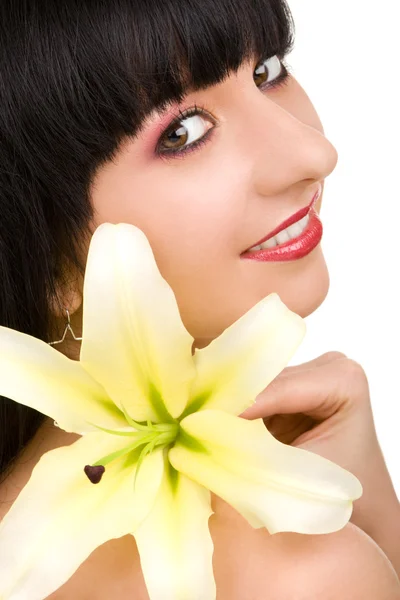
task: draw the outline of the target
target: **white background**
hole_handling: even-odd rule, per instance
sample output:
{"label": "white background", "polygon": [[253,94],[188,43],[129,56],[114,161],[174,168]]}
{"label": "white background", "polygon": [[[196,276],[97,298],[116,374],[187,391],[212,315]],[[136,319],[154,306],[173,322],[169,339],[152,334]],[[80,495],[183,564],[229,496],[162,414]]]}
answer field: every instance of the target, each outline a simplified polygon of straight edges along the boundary
{"label": "white background", "polygon": [[400,198],[398,175],[400,170],[400,51],[398,43],[399,3],[393,0],[289,0],[296,28],[295,48],[287,59],[293,74],[310,97],[322,121],[326,136],[337,149],[339,156],[338,166],[326,180],[321,216],[324,227],[322,246],[331,277],[330,290],[326,300],[316,312],[306,318],[307,328],[306,338],[290,364],[299,364],[331,350],[339,350],[362,364],[368,376],[377,434],[397,493],[400,499]]}

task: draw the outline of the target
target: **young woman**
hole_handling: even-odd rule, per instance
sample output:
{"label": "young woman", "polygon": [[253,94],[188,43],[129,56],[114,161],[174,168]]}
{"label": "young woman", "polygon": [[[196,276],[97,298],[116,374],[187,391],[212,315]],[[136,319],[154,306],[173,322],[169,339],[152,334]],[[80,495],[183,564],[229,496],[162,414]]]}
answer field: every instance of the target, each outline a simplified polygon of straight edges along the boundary
{"label": "young woman", "polygon": [[[321,304],[327,293],[330,278],[315,231],[294,248],[281,231],[269,245],[276,247],[267,253],[252,250],[289,217],[310,206],[337,162],[337,151],[325,137],[322,125],[308,96],[284,64],[293,43],[293,22],[284,0],[74,0],[52,3],[39,0],[3,0],[0,6],[0,271],[0,324],[48,341],[59,340],[68,308],[75,333],[79,338],[82,318],[82,281],[90,235],[103,222],[135,224],[148,236],[160,271],[175,292],[183,322],[201,349],[264,297],[275,291],[289,308],[305,318]],[[245,417],[263,417],[277,438],[325,455],[359,476],[366,493],[353,522],[335,534],[312,536],[284,533],[270,536],[266,530],[254,530],[231,508],[214,495],[210,527],[215,547],[214,566],[219,600],[367,598],[376,600],[400,597],[394,531],[399,506],[376,439],[365,377],[360,367],[342,354],[330,353],[308,364],[285,370]],[[30,409],[3,398],[0,404],[1,517],[6,514],[43,452],[76,440]],[[52,599],[148,599],[134,537],[127,536],[100,546]],[[74,360],[79,358],[79,342],[69,338],[56,348]],[[359,455],[350,459],[346,451],[355,435],[363,441]],[[325,425],[325,442],[321,443],[319,424]],[[313,208],[320,213],[322,192]],[[299,236],[302,231],[291,229],[289,236]],[[273,419],[278,412],[290,418]]]}

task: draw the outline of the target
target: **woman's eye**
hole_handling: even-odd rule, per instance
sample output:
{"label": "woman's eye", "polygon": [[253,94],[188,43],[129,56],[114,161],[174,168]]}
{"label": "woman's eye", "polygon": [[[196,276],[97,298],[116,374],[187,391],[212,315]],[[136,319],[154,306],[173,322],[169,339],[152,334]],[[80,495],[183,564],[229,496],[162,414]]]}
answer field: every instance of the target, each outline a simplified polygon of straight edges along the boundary
{"label": "woman's eye", "polygon": [[281,81],[287,74],[285,67],[278,56],[276,55],[272,57],[259,63],[256,68],[254,72],[254,79],[257,86],[261,87],[271,85],[269,86],[274,87],[274,82],[277,83]]}
{"label": "woman's eye", "polygon": [[186,147],[191,145],[205,135],[214,125],[198,114],[194,115],[185,117],[185,118],[179,121],[179,126],[175,125],[170,129],[160,138],[159,151],[166,154],[184,150]]}
{"label": "woman's eye", "polygon": [[[155,151],[157,155],[166,157],[169,155],[173,157],[183,156],[189,152],[197,149],[209,139],[213,129],[218,126],[216,121],[206,112],[198,107],[194,107],[185,113],[180,112],[176,119],[160,138]],[[256,85],[261,89],[269,89],[285,85],[289,79],[289,72],[286,64],[276,55],[267,59],[259,62],[254,71],[253,75]]]}

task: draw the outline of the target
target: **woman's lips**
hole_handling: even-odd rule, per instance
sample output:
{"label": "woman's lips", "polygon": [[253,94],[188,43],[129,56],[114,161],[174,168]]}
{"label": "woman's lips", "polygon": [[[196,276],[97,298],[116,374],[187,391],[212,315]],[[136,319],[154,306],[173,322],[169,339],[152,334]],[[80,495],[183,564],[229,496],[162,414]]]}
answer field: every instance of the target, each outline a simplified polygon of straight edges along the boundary
{"label": "woman's lips", "polygon": [[302,258],[311,252],[321,241],[323,233],[323,226],[319,217],[314,208],[311,208],[309,213],[310,219],[305,231],[299,236],[281,245],[272,248],[257,251],[247,252],[240,256],[244,259],[266,262],[279,261],[291,261]]}
{"label": "woman's lips", "polygon": [[246,259],[266,262],[275,261],[289,261],[298,259],[303,257],[310,253],[320,242],[323,234],[323,225],[318,215],[315,210],[315,205],[319,198],[322,191],[322,186],[321,184],[308,207],[302,209],[282,223],[259,242],[255,243],[252,247],[260,245],[276,235],[281,231],[300,220],[308,214],[310,218],[306,228],[299,236],[284,243],[268,249],[253,251],[246,250],[241,256]]}

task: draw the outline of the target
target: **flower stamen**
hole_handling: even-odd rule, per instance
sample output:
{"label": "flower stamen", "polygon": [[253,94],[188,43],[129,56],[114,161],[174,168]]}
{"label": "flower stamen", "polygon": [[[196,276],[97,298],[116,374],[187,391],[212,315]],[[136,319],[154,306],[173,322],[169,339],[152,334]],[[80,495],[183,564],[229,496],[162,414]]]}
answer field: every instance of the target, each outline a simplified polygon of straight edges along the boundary
{"label": "flower stamen", "polygon": [[144,445],[137,462],[134,483],[134,489],[138,473],[144,459],[155,447],[170,445],[177,437],[179,429],[179,424],[154,424],[150,421],[147,421],[147,426],[140,425],[141,431],[121,431],[108,429],[92,424],[95,427],[107,433],[114,435],[118,435],[134,437],[135,441],[123,448],[103,457],[91,465],[86,465],[84,471],[88,478],[93,483],[99,483],[105,471],[105,466],[114,461],[130,453],[139,447]]}

